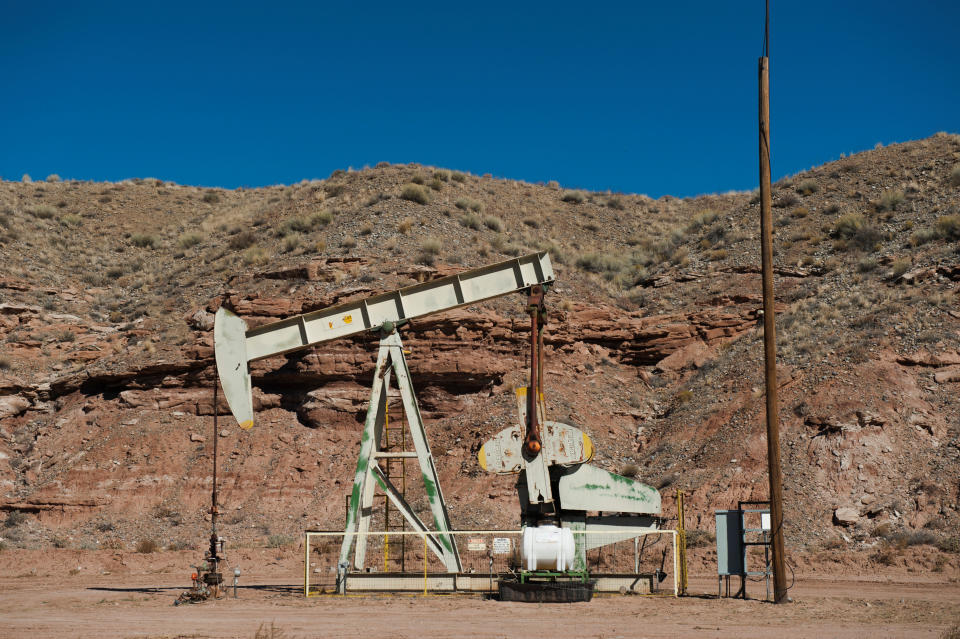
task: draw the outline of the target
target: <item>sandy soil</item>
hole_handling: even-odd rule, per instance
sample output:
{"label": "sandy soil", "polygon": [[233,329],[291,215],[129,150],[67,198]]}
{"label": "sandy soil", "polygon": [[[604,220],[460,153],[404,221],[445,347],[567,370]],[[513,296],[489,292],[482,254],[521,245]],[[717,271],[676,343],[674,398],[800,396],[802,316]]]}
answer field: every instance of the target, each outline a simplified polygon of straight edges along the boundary
{"label": "sandy soil", "polygon": [[[839,577],[834,579],[800,575],[791,592],[792,604],[777,606],[758,600],[716,599],[716,580],[706,574],[691,579],[691,598],[603,596],[585,604],[545,605],[502,603],[461,595],[302,598],[294,554],[282,557],[275,551],[253,551],[247,563],[263,567],[244,576],[237,597],[204,604],[173,607],[173,600],[188,584],[185,554],[159,553],[146,560],[141,556],[127,556],[116,573],[94,564],[78,553],[59,553],[51,562],[39,565],[33,553],[17,560],[5,551],[0,574],[0,637],[60,637],[83,638],[122,637],[176,638],[253,637],[262,626],[267,638],[272,623],[277,637],[355,637],[360,633],[383,637],[714,637],[890,637],[939,637],[960,622],[960,584],[955,574],[913,575],[898,573]],[[763,583],[751,583],[750,596],[763,597]]]}

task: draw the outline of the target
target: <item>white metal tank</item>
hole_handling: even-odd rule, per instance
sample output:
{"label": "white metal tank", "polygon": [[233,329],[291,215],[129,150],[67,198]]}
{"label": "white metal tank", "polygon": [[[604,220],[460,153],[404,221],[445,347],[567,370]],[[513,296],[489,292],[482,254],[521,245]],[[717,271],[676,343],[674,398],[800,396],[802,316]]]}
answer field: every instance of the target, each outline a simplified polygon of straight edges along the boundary
{"label": "white metal tank", "polygon": [[528,527],[524,529],[522,539],[522,557],[527,570],[554,570],[561,571],[573,569],[575,558],[575,544],[572,532],[569,528],[561,528],[551,525],[543,525],[536,527]]}

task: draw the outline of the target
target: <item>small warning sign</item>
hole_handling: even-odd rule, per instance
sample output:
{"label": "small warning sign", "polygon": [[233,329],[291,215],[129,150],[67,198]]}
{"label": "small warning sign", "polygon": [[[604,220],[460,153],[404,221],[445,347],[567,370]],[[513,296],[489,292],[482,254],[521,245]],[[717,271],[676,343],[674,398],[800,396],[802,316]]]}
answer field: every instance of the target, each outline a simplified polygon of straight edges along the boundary
{"label": "small warning sign", "polygon": [[511,538],[493,538],[493,554],[499,554],[497,555],[508,554],[511,552]]}
{"label": "small warning sign", "polygon": [[484,539],[480,538],[469,538],[468,541],[467,547],[469,551],[474,551],[483,552],[487,550],[487,545]]}

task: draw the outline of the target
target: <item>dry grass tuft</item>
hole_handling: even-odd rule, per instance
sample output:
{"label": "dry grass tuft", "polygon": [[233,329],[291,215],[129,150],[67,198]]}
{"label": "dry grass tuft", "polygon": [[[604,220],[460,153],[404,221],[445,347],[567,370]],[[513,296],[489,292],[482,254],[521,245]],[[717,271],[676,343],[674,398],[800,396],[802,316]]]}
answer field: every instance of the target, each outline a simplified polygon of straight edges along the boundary
{"label": "dry grass tuft", "polygon": [[459,223],[463,226],[475,230],[479,230],[481,227],[481,222],[480,218],[476,215],[472,213],[467,213],[458,219]]}
{"label": "dry grass tuft", "polygon": [[187,232],[180,236],[178,240],[178,246],[183,249],[188,249],[199,244],[203,241],[204,237],[202,234],[195,232]]}
{"label": "dry grass tuft", "polygon": [[267,264],[269,261],[269,256],[263,248],[255,246],[253,246],[246,249],[242,254],[242,261],[245,266],[261,266]]}
{"label": "dry grass tuft", "polygon": [[131,238],[131,243],[138,248],[146,248],[155,249],[159,244],[159,240],[156,236],[147,234],[134,234]]}
{"label": "dry grass tuft", "polygon": [[937,232],[942,238],[951,240],[960,239],[960,215],[946,215],[938,218],[936,226]]}
{"label": "dry grass tuft", "polygon": [[496,232],[500,232],[503,228],[503,221],[499,217],[493,216],[485,216],[483,219],[483,224],[489,229]]}
{"label": "dry grass tuft", "polygon": [[154,539],[146,538],[139,541],[136,546],[136,552],[143,554],[147,554],[154,553],[160,550],[159,544]]}
{"label": "dry grass tuft", "polygon": [[40,219],[48,219],[53,218],[56,214],[56,208],[50,205],[42,204],[31,206],[25,209],[28,214]]}
{"label": "dry grass tuft", "polygon": [[424,205],[428,204],[430,200],[429,192],[422,186],[415,184],[408,184],[402,188],[400,197],[405,200],[410,201]]}
{"label": "dry grass tuft", "polygon": [[950,185],[955,186],[960,186],[960,163],[959,165],[954,166],[949,175],[949,181]]}
{"label": "dry grass tuft", "polygon": [[455,206],[462,210],[470,210],[477,213],[481,212],[483,205],[480,201],[466,197],[456,199]]}
{"label": "dry grass tuft", "polygon": [[882,195],[877,207],[879,211],[895,211],[899,205],[903,202],[905,198],[903,190],[890,190],[892,191],[887,191]]}
{"label": "dry grass tuft", "polygon": [[811,179],[806,179],[799,183],[796,188],[796,191],[800,194],[805,196],[813,194],[819,190],[819,185],[815,180]]}
{"label": "dry grass tuft", "polygon": [[253,246],[256,242],[256,236],[253,232],[248,230],[249,231],[243,231],[231,237],[228,243],[229,248],[233,250],[241,250]]}

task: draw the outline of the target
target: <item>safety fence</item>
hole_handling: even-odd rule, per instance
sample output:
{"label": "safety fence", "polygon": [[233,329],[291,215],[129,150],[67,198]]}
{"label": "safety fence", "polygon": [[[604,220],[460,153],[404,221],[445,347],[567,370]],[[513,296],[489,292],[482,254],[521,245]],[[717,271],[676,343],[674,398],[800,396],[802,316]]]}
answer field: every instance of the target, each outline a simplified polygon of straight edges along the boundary
{"label": "safety fence", "polygon": [[[459,572],[449,572],[432,549],[431,535],[413,531],[353,533],[353,544],[347,562],[339,563],[344,531],[307,531],[304,542],[304,593],[306,597],[354,593],[403,592],[423,594],[461,592],[487,593],[496,591],[498,579],[520,574],[521,568],[521,530],[478,530],[445,532],[457,548],[461,566]],[[585,547],[585,568],[597,591],[642,594],[678,594],[679,559],[676,531],[642,528],[611,531],[572,531],[578,548]],[[356,552],[358,545],[361,549],[359,559]]]}

